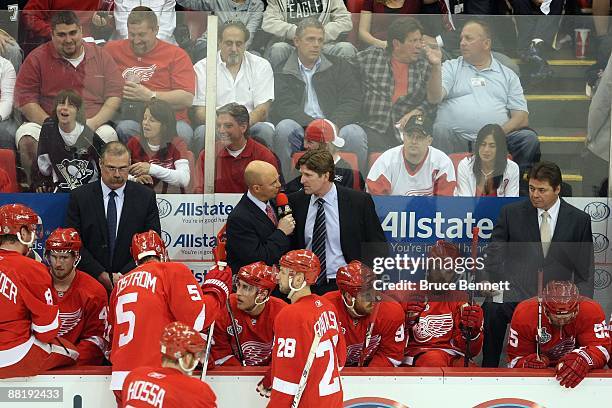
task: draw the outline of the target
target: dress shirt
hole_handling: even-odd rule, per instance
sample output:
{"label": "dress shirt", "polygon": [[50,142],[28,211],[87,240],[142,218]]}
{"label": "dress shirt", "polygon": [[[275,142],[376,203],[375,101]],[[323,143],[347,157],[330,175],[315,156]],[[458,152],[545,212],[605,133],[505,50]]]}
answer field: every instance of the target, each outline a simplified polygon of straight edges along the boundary
{"label": "dress shirt", "polygon": [[[340,239],[340,228],[337,187],[333,183],[331,189],[322,197],[324,200],[326,236],[326,274],[328,279],[335,279],[338,268],[347,264],[342,251]],[[312,250],[313,231],[318,205],[316,201],[319,197],[313,194],[311,197],[305,224],[304,236],[307,250]]]}
{"label": "dress shirt", "polygon": [[[551,240],[554,235],[556,225],[558,217],[560,206],[560,200],[558,197],[556,201],[551,207],[548,211],[550,218],[549,223],[551,230]],[[537,209],[538,221],[538,229],[540,228],[542,221],[542,215],[544,210],[539,208]]]}
{"label": "dress shirt", "polygon": [[[117,211],[117,222],[116,233],[118,232],[118,228],[121,220],[122,208],[124,201],[125,196],[124,193],[125,188],[125,184],[119,188],[114,190],[117,195],[115,199]],[[102,189],[104,204],[105,216],[106,216],[108,205],[109,195],[112,190],[101,180],[101,185]]]}
{"label": "dress shirt", "polygon": [[306,93],[307,95],[304,108],[304,113],[314,118],[324,118],[324,115],[320,107],[316,93],[313,84],[312,79],[314,75],[322,62],[320,56],[312,69],[306,68],[298,58],[298,64],[301,72],[306,84]]}

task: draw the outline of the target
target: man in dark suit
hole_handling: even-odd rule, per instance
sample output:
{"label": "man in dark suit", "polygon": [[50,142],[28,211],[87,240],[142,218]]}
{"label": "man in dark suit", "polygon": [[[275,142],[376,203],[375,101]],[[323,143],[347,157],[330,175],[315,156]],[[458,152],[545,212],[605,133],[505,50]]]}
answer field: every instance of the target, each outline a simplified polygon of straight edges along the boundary
{"label": "man in dark suit", "polygon": [[133,235],[151,230],[161,233],[160,222],[155,193],[152,189],[140,184],[127,180],[131,159],[128,149],[121,142],[110,142],[104,146],[100,159],[101,178],[100,182],[89,183],[71,191],[66,222],[67,226],[75,228],[81,236],[83,243],[79,268],[96,278],[110,291],[118,279],[136,266],[130,253],[130,248]]}
{"label": "man in dark suit", "polygon": [[510,321],[517,303],[536,295],[538,288],[538,270],[543,269],[543,285],[552,280],[573,281],[580,289],[580,294],[592,298],[594,289],[594,257],[590,216],[584,212],[567,203],[559,197],[561,182],[561,171],[557,165],[551,162],[540,162],[533,167],[529,175],[529,200],[512,203],[503,207],[493,231],[492,241],[486,251],[485,268],[486,279],[493,281],[509,281],[509,289],[503,293],[489,293],[483,308],[485,313],[483,360],[483,367],[498,367],[507,325]]}
{"label": "man in dark suit", "polygon": [[332,155],[327,150],[312,150],[306,152],[298,161],[296,166],[301,174],[301,179],[304,189],[288,196],[296,223],[296,229],[293,239],[293,247],[297,249],[303,248],[315,251],[321,262],[321,274],[316,284],[311,287],[313,293],[321,294],[337,289],[335,280],[337,269],[353,260],[358,260],[371,265],[373,258],[387,256],[386,240],[372,199],[369,194],[340,186],[333,183],[335,167]]}
{"label": "man in dark suit", "polygon": [[275,214],[275,207],[272,202],[281,188],[280,178],[277,169],[269,163],[262,161],[256,160],[249,163],[245,169],[244,176],[248,190],[227,218],[226,234],[227,242],[226,246],[228,263],[235,275],[241,267],[258,261],[262,261],[271,266],[277,263],[282,255],[290,250],[290,235],[294,232],[295,222],[291,215],[287,215],[279,220]]}

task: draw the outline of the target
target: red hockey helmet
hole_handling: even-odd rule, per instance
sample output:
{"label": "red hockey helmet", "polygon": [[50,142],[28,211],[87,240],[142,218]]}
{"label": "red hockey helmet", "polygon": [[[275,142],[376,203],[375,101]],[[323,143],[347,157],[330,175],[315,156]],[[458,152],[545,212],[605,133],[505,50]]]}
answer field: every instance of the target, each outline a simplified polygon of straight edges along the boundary
{"label": "red hockey helmet", "polygon": [[455,244],[442,240],[438,240],[432,247],[428,255],[429,258],[450,258],[455,260],[461,256],[459,249]]}
{"label": "red hockey helmet", "polygon": [[78,233],[74,228],[57,228],[48,237],[45,244],[45,252],[51,251],[58,252],[71,252],[78,254],[82,246],[82,242]]}
{"label": "red hockey helmet", "polygon": [[264,262],[260,261],[241,267],[238,273],[238,279],[243,281],[248,284],[256,287],[260,289],[268,289],[271,293],[277,285],[277,272],[276,268],[266,265]]}
{"label": "red hockey helmet", "polygon": [[303,273],[307,284],[311,285],[315,283],[319,275],[321,266],[318,258],[312,251],[304,249],[299,249],[290,251],[281,257],[280,262],[281,267],[285,267],[297,273]]}
{"label": "red hockey helmet", "polygon": [[568,316],[576,312],[578,308],[579,300],[579,291],[575,284],[569,281],[549,281],[543,290],[542,296],[542,300],[545,311],[549,314],[561,317]]}
{"label": "red hockey helmet", "polygon": [[20,236],[21,227],[25,227],[34,234],[35,238],[42,238],[42,222],[39,216],[30,208],[22,204],[8,204],[0,207],[0,235],[16,235]]}
{"label": "red hockey helmet", "polygon": [[206,347],[206,342],[201,334],[197,332],[186,324],[181,322],[176,321],[167,325],[164,329],[160,342],[162,355],[173,360],[178,360],[183,357],[188,353],[193,353],[199,360],[199,355],[203,352]]}
{"label": "red hockey helmet", "polygon": [[147,231],[147,232],[135,234],[132,239],[131,252],[133,258],[137,264],[138,264],[141,259],[148,256],[158,256],[164,263],[167,259],[167,251],[164,243],[158,233],[152,230]]}
{"label": "red hockey helmet", "polygon": [[376,280],[376,276],[372,270],[368,266],[357,260],[353,260],[347,265],[340,267],[337,272],[336,278],[336,282],[339,289],[344,292],[347,292],[354,297],[362,291],[372,289],[373,282]]}

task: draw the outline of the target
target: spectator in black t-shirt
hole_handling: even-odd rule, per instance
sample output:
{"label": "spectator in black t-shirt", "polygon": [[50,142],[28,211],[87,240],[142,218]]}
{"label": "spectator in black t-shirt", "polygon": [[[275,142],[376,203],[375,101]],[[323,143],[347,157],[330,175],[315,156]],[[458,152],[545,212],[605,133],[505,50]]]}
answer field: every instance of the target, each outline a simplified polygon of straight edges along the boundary
{"label": "spectator in black t-shirt", "polygon": [[44,121],[41,131],[38,146],[36,168],[33,184],[36,192],[67,192],[82,185],[98,181],[100,177],[100,171],[99,164],[100,154],[105,143],[86,123],[84,115],[84,107],[82,97],[72,89],[60,91],[56,97],[51,116]]}

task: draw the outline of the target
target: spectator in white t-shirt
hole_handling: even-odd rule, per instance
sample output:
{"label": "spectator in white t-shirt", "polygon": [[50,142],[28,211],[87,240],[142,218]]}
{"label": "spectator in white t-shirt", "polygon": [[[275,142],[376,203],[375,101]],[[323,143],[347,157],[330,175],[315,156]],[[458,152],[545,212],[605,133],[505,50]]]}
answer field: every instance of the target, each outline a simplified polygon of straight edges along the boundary
{"label": "spectator in white t-shirt", "polygon": [[14,68],[10,61],[0,56],[0,148],[15,149],[15,134],[17,127],[12,115],[14,90],[16,81],[16,73]]}
{"label": "spectator in white t-shirt", "polygon": [[[266,122],[271,103],[274,99],[274,76],[269,61],[245,50],[250,36],[249,31],[242,22],[230,22],[220,27],[218,36],[219,50],[217,60],[217,90],[216,109],[229,103],[235,102],[246,107],[250,117],[250,128],[249,132],[251,136],[269,147],[273,146],[274,128],[271,123]],[[194,65],[197,81],[194,102],[195,123],[200,126],[196,127],[194,147],[198,151],[203,147],[205,130],[206,104],[206,59],[202,59]]]}
{"label": "spectator in white t-shirt", "polygon": [[473,197],[482,196],[515,197],[519,195],[519,168],[517,164],[508,158],[508,151],[505,132],[498,124],[487,124],[478,132],[473,155],[465,158],[459,163],[457,171],[457,187],[455,195]]}

